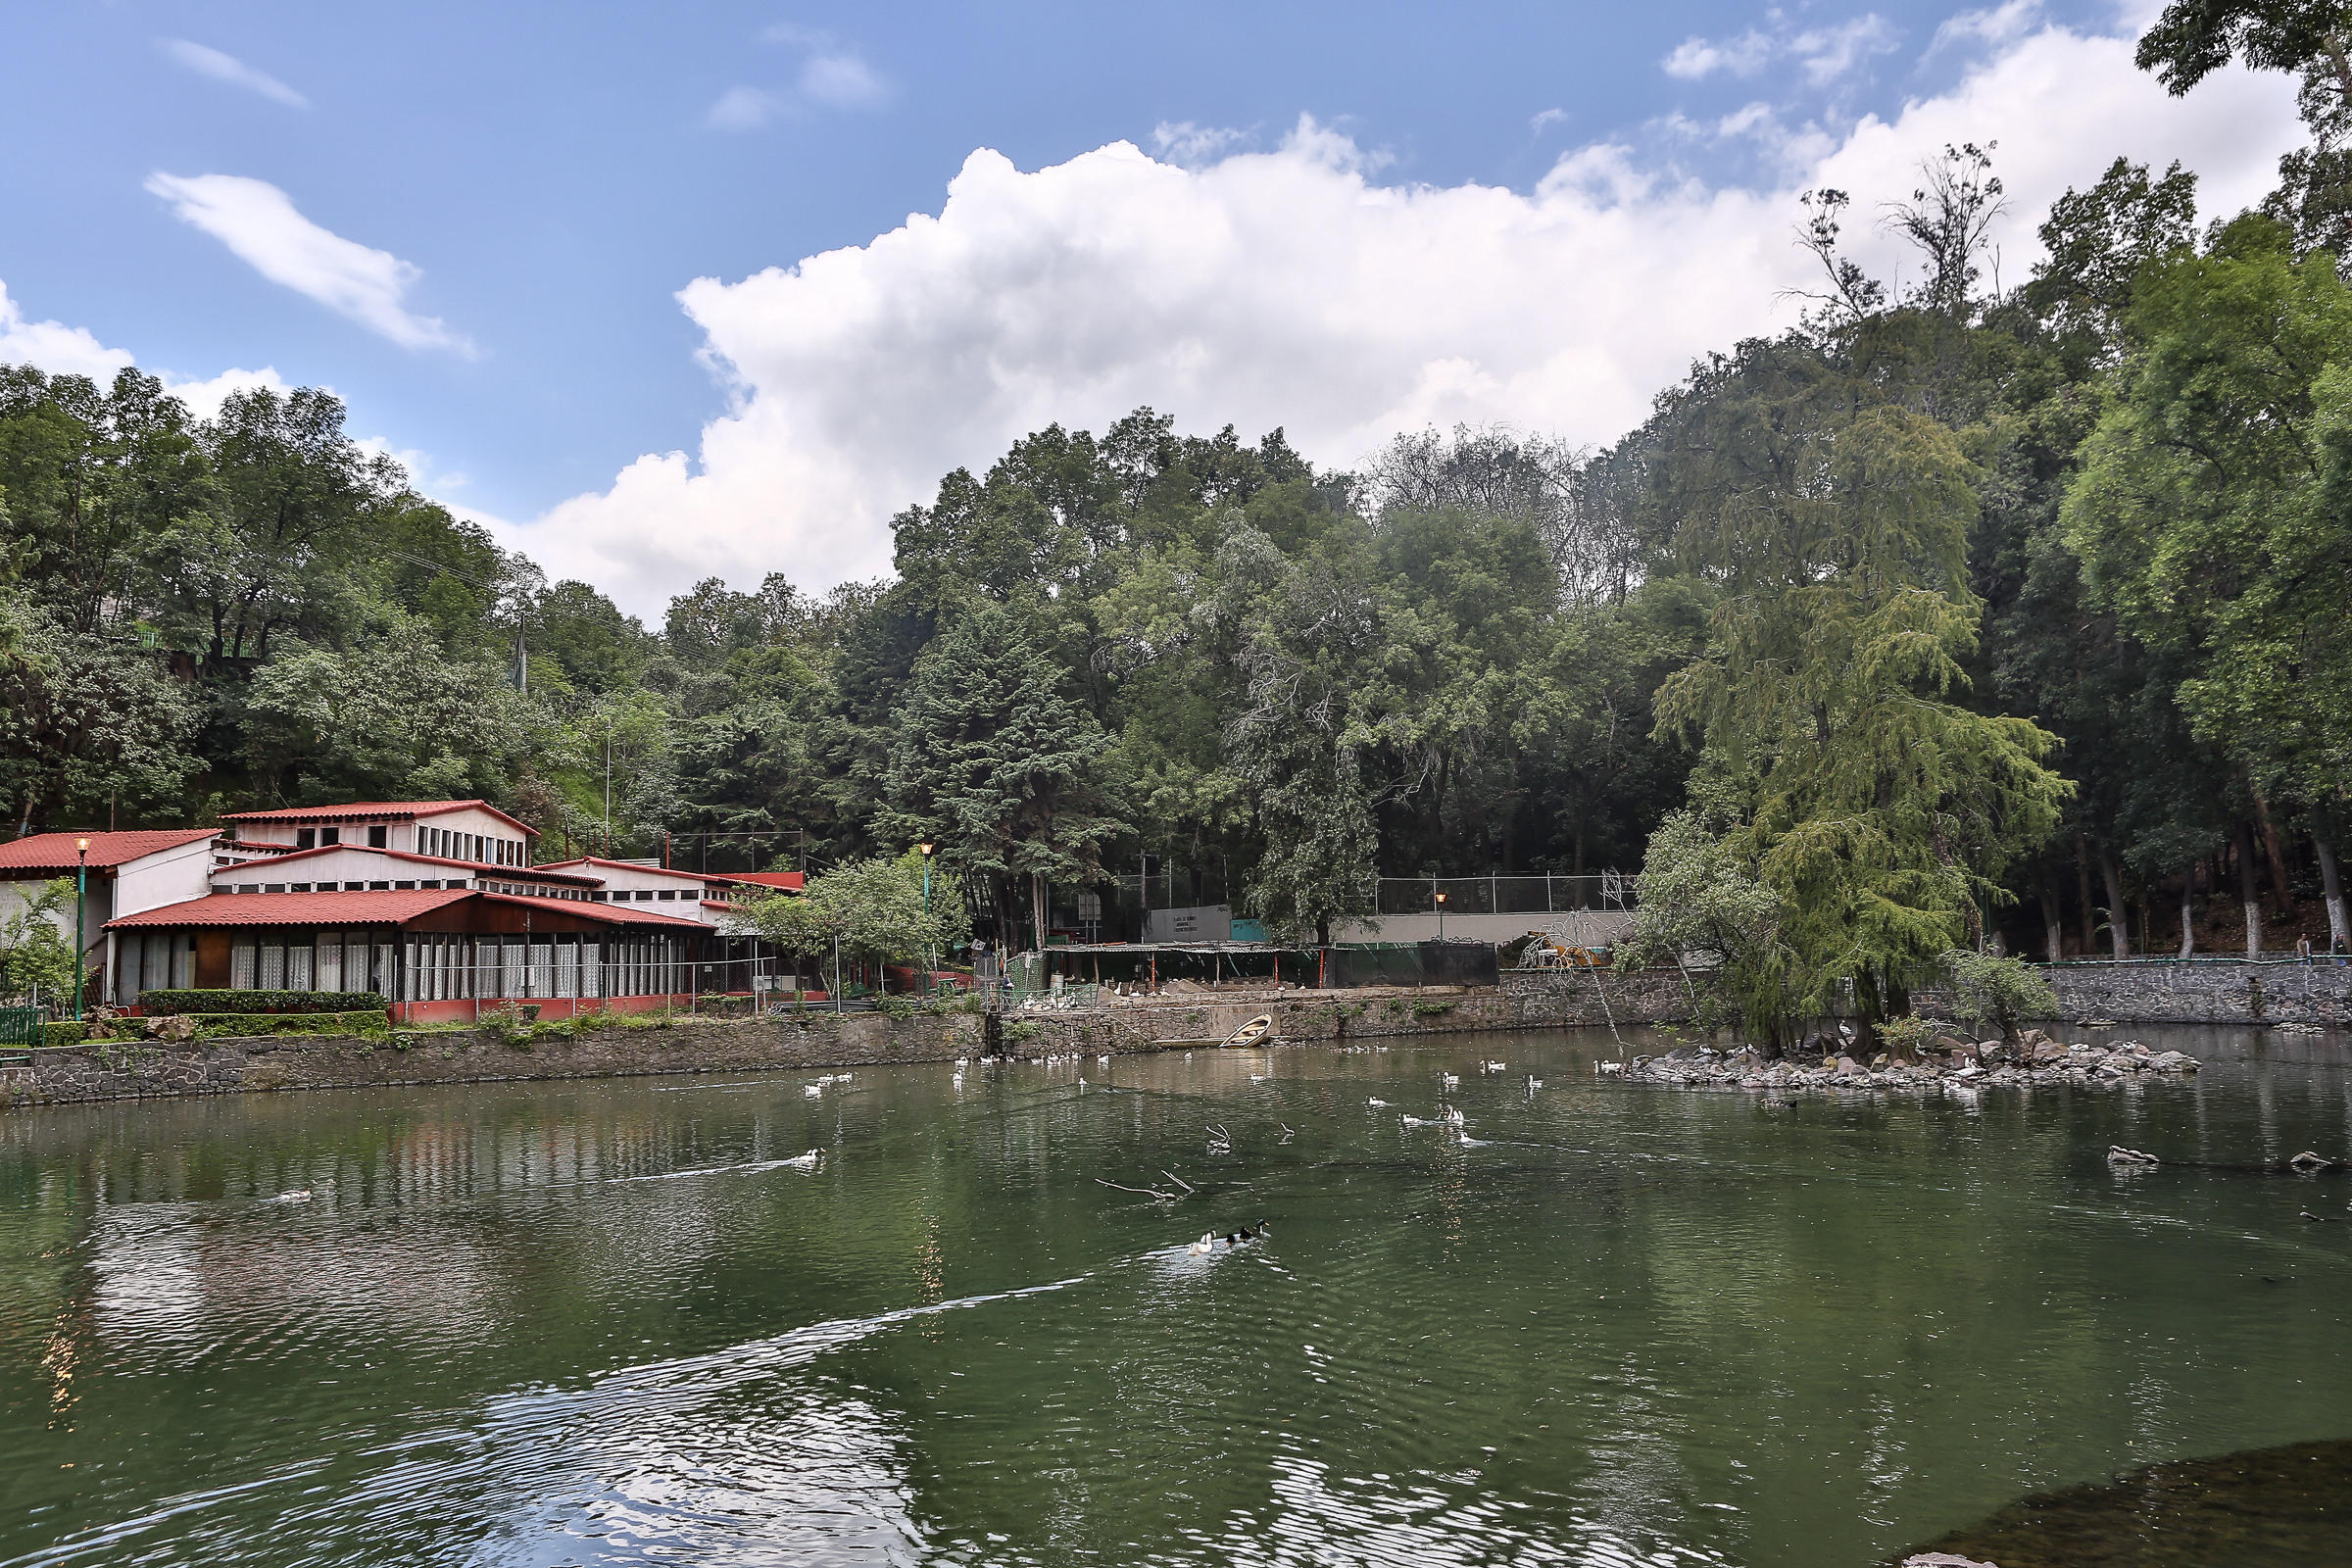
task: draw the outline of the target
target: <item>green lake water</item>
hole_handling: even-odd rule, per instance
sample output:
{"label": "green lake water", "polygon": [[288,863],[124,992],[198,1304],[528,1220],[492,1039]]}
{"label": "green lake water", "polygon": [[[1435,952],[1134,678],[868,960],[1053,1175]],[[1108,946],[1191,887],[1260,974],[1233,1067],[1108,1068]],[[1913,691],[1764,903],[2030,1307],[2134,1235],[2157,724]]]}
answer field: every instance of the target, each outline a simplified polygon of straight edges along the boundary
{"label": "green lake water", "polygon": [[[2145,1027],[2124,1033],[2208,1057],[2188,1084],[1795,1101],[1596,1082],[1608,1034],[1477,1035],[1349,1054],[1319,1046],[1021,1065],[864,1069],[811,1097],[812,1073],[276,1095],[20,1111],[0,1120],[0,1564],[1630,1564],[1865,1565],[1986,1518],[2022,1497],[2177,1459],[2352,1436],[2352,1181],[2174,1169],[2111,1173],[2109,1144],[2230,1163],[2352,1148],[2352,1069],[2338,1041]],[[1194,1254],[1189,1241],[1265,1219],[1263,1242]],[[1170,1186],[1167,1170],[1200,1190],[1175,1205],[1099,1185]],[[1468,1138],[1400,1122],[1461,1108]]]}

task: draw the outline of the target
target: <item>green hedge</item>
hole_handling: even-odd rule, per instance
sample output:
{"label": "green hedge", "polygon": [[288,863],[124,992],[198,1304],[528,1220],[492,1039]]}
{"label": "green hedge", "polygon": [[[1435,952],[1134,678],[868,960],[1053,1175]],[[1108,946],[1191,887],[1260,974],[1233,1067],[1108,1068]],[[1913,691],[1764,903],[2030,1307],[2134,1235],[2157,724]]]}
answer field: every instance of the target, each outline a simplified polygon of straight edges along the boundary
{"label": "green hedge", "polygon": [[[346,1012],[311,1013],[203,1014],[197,1022],[193,1039],[285,1035],[384,1035],[388,1030],[387,1015],[380,1009]],[[145,1018],[122,1017],[112,1021],[103,1033],[93,1035],[89,1024],[68,1021],[44,1025],[45,1045],[79,1045],[87,1041],[169,1045],[173,1042],[153,1039],[145,1033]]]}
{"label": "green hedge", "polygon": [[387,1004],[378,993],[243,990],[149,990],[140,994],[140,1004],[148,1015],[179,1014],[196,1015],[233,1014],[338,1013],[383,1009]]}

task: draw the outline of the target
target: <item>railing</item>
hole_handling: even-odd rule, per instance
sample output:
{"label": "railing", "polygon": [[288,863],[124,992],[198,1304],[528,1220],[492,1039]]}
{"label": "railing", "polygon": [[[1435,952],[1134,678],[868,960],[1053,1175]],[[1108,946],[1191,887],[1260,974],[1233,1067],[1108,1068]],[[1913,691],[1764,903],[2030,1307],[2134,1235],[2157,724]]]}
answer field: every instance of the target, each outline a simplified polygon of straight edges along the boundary
{"label": "railing", "polygon": [[41,1009],[33,1007],[0,1007],[0,1046],[38,1046],[43,1039]]}
{"label": "railing", "polygon": [[1446,914],[1544,914],[1588,909],[1631,910],[1635,904],[1633,879],[1614,870],[1581,875],[1493,875],[1481,877],[1380,878],[1377,908],[1381,915],[1435,913],[1442,907]]}

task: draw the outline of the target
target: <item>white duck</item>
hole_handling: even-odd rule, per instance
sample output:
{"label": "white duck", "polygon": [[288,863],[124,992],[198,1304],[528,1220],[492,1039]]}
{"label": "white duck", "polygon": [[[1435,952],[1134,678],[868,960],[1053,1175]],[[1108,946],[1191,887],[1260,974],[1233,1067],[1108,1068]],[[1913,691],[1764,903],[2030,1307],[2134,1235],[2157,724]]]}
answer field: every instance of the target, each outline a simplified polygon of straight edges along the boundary
{"label": "white duck", "polygon": [[1204,1233],[1202,1237],[1190,1245],[1188,1251],[1193,1255],[1201,1255],[1209,1253],[1212,1250],[1216,1239],[1213,1233]]}

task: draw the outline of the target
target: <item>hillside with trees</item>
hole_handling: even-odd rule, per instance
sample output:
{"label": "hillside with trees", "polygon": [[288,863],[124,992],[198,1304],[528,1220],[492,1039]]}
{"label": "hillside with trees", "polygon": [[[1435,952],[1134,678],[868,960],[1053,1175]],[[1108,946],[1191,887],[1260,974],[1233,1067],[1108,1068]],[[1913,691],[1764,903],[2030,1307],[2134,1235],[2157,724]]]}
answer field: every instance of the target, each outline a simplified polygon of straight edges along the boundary
{"label": "hillside with trees", "polygon": [[[671,854],[686,864],[827,867],[930,843],[1012,934],[1113,873],[1150,864],[1186,897],[1222,897],[1295,940],[1370,909],[1372,877],[1626,869],[1738,912],[1745,962],[1791,1007],[1845,990],[1889,1012],[1939,953],[1994,940],[2035,957],[2347,943],[2336,851],[2352,823],[2352,291],[2346,285],[2345,89],[2326,45],[2168,12],[2141,60],[2181,92],[2235,49],[2303,74],[2311,134],[2260,210],[2199,221],[2194,172],[2119,159],[2041,221],[2047,260],[2007,292],[1987,284],[1984,236],[2005,206],[1992,148],[1948,148],[1908,193],[1809,192],[1793,234],[1821,263],[1800,327],[1709,355],[1625,438],[1597,452],[1504,428],[1405,435],[1349,472],[1319,470],[1274,432],[1191,434],[1145,408],[1097,432],[1047,427],[895,518],[895,575],[815,595],[776,574],[750,593],[705,581],[647,628],[590,583],[557,581],[416,492],[395,463],[361,451],[328,394],[244,392],[201,421],[136,369],[106,386],[22,368],[0,370],[0,793],[18,829],[205,822],[224,809],[370,798],[486,797],[537,827],[551,853]],[[1842,244],[1861,221],[1884,223],[1912,248],[1900,293],[1867,274]]]}

